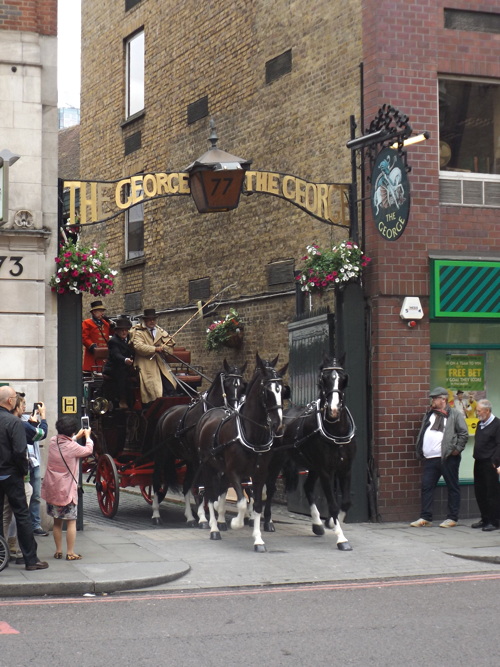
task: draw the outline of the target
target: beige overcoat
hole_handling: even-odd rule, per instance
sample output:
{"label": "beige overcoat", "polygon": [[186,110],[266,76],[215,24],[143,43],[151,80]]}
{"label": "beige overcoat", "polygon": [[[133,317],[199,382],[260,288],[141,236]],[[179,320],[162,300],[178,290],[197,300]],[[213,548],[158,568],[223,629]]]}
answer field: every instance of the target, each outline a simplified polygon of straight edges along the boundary
{"label": "beige overcoat", "polygon": [[142,322],[130,329],[130,342],[135,352],[134,364],[139,370],[141,399],[143,403],[148,403],[163,395],[162,379],[161,375],[165,376],[175,389],[177,381],[168,364],[155,351],[155,347],[162,346],[167,354],[173,350],[174,344],[173,340],[167,332],[157,325],[154,340],[148,328]]}

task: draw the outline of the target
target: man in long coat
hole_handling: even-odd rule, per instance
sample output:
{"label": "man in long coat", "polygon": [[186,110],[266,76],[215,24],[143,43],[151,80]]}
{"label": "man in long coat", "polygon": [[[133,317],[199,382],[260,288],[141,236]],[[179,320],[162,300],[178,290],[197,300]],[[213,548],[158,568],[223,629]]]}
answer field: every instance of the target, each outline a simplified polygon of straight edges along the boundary
{"label": "man in long coat", "polygon": [[155,309],[145,309],[144,314],[140,316],[142,321],[130,330],[130,340],[135,352],[135,364],[139,369],[141,399],[143,404],[149,403],[173,390],[177,387],[177,380],[163,357],[174,349],[174,340],[167,332],[158,325],[158,316]]}

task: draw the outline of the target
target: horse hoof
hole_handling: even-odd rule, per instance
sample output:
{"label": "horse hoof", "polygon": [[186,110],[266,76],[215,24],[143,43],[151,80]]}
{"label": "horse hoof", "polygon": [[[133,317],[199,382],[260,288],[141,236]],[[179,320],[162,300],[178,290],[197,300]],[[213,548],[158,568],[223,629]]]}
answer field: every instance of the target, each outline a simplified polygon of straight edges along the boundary
{"label": "horse hoof", "polygon": [[186,523],[187,527],[192,528],[196,527],[197,524],[195,520],[191,520]]}
{"label": "horse hoof", "polygon": [[321,524],[322,525],[313,524],[312,527],[313,533],[318,536],[322,536],[325,534],[325,530],[323,525]]}
{"label": "horse hoof", "polygon": [[155,526],[159,526],[161,525],[161,521],[159,517],[157,518],[153,518],[152,520],[152,524]]}
{"label": "horse hoof", "polygon": [[217,524],[219,531],[224,531],[224,532],[228,530],[227,523],[225,522],[218,522]]}
{"label": "horse hoof", "polygon": [[209,529],[209,522],[205,521],[203,521],[199,523],[198,526],[200,529]]}
{"label": "horse hoof", "polygon": [[275,527],[273,522],[271,521],[269,522],[265,522],[264,525],[264,531],[267,532],[275,532]]}
{"label": "horse hoof", "polygon": [[216,540],[221,540],[221,537],[220,532],[216,531],[212,531],[210,534],[210,539],[213,540],[218,541]]}
{"label": "horse hoof", "polygon": [[257,544],[255,545],[254,546],[254,551],[258,553],[262,553],[266,552],[266,548],[265,545]]}
{"label": "horse hoof", "polygon": [[351,551],[353,550],[349,542],[343,542],[337,544],[337,548],[342,551]]}

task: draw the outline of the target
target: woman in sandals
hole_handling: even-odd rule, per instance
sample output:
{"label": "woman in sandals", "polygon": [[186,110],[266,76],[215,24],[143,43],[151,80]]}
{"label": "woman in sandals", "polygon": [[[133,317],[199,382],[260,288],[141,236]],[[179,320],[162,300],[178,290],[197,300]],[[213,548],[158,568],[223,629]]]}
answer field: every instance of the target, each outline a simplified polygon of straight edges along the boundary
{"label": "woman in sandals", "polygon": [[[67,521],[66,530],[66,543],[67,549],[66,560],[80,560],[82,556],[74,552],[78,498],[78,459],[88,456],[93,452],[93,442],[90,436],[91,429],[78,429],[78,420],[72,416],[64,416],[56,422],[57,435],[50,440],[47,467],[42,485],[41,496],[47,503],[47,513],[54,518],[53,534],[56,550],[53,558],[62,559],[62,535],[63,521]],[[85,445],[81,446],[76,440],[85,436]]]}

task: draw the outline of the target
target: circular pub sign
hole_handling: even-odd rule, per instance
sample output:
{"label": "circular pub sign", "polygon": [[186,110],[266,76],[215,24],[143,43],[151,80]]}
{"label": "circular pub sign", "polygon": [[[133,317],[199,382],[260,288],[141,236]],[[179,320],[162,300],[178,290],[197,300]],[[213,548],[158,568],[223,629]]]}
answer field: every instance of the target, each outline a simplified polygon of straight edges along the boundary
{"label": "circular pub sign", "polygon": [[397,151],[391,148],[384,148],[378,154],[372,172],[372,180],[371,203],[373,217],[378,231],[386,240],[393,241],[397,239],[403,234],[409,218],[410,204],[410,191],[409,182],[405,166]]}

